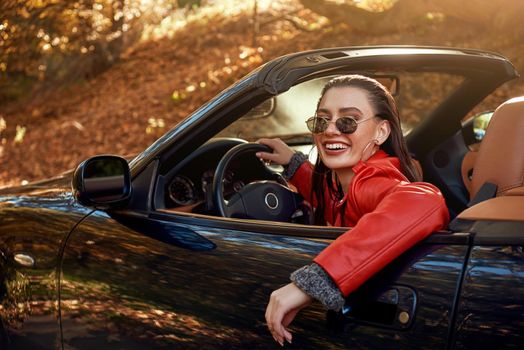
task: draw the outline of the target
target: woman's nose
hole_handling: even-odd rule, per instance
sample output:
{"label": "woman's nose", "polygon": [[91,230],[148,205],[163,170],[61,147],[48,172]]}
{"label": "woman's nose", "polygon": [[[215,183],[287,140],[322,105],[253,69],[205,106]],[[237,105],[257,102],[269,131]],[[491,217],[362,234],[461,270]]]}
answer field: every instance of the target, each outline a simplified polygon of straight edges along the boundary
{"label": "woman's nose", "polygon": [[331,135],[336,134],[340,134],[340,132],[338,129],[334,120],[330,121],[329,121],[328,125],[325,131],[325,134]]}

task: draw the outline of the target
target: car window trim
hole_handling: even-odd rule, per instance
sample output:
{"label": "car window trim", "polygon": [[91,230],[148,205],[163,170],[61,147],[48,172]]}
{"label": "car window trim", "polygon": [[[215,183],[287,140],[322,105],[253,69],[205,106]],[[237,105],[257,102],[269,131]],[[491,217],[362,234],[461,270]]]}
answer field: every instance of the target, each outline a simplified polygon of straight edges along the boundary
{"label": "car window trim", "polygon": [[[175,212],[171,210],[160,209],[149,214],[152,219],[156,219],[186,224],[217,228],[228,229],[261,233],[312,238],[329,239],[333,240],[348,231],[350,227],[334,227],[278,222],[217,217],[200,214],[192,213]],[[471,243],[470,237],[469,233],[456,233],[446,230],[440,230],[433,233],[423,241],[424,243],[433,244],[448,244],[467,245]]]}
{"label": "car window trim", "polygon": [[508,221],[486,220],[479,219],[479,220],[456,219],[454,224],[455,232],[470,232],[473,238],[473,244],[479,246],[505,245],[512,246],[524,246],[524,221]]}

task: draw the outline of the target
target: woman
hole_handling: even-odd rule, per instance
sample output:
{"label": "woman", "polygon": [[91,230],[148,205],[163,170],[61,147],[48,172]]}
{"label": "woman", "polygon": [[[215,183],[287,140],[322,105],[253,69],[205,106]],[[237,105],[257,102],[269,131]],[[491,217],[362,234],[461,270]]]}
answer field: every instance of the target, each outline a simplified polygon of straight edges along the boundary
{"label": "woman", "polygon": [[305,266],[291,274],[291,283],[273,292],[266,310],[266,319],[268,327],[276,341],[282,345],[286,341],[291,342],[292,336],[287,327],[299,311],[316,299],[323,303],[326,308],[338,311],[343,307],[346,296],[394,259],[433,231],[441,229],[447,225],[449,218],[443,197],[437,188],[428,183],[418,182],[420,177],[407,151],[407,147],[401,131],[399,114],[394,100],[390,93],[376,80],[358,75],[348,75],[334,78],[323,88],[315,116],[307,120],[308,127],[313,134],[314,142],[318,150],[318,158],[314,166],[308,162],[305,155],[295,152],[279,139],[262,139],[258,141],[273,148],[273,153],[258,152],[258,158],[286,166],[284,174],[305,198],[309,198],[315,208],[315,223],[321,225],[348,226],[353,228],[338,238],[317,256],[311,265]]}

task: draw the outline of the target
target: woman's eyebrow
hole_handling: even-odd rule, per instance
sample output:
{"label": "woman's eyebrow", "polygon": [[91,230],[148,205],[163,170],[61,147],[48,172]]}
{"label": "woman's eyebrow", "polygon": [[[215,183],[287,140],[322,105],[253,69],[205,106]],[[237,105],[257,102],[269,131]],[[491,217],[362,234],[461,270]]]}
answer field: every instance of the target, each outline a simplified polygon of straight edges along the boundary
{"label": "woman's eyebrow", "polygon": [[[341,107],[343,108],[339,108],[338,112],[341,113],[353,112],[357,112],[361,114],[363,114],[363,112],[359,109],[356,107]],[[316,113],[320,112],[328,114],[330,113],[330,110],[325,108],[319,108]]]}
{"label": "woman's eyebrow", "polygon": [[361,110],[355,107],[344,107],[339,109],[339,113],[356,112],[363,114]]}

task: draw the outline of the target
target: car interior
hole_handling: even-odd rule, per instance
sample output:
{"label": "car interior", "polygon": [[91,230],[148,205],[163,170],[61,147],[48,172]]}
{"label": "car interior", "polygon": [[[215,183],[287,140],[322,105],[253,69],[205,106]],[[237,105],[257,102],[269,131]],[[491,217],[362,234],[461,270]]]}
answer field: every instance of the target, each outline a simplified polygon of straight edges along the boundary
{"label": "car interior", "polygon": [[[450,136],[432,144],[425,144],[427,138],[419,133],[411,137],[412,132],[429,119],[436,117],[439,104],[467,79],[463,75],[440,72],[400,71],[392,72],[359,72],[374,77],[390,89],[397,102],[402,120],[403,131],[413,157],[422,169],[424,181],[431,182],[441,189],[450,210],[451,218],[469,218],[471,211],[464,211],[475,202],[476,196],[489,198],[489,191],[483,186],[486,182],[496,184],[496,197],[523,197],[524,139],[520,136],[524,130],[524,99],[515,99],[501,106],[494,114],[490,111],[473,116],[466,120],[444,121],[441,126]],[[317,156],[304,121],[314,113],[321,89],[332,76],[324,76],[302,82],[292,87],[288,91],[267,99],[223,129],[206,143],[163,175],[161,185],[156,187],[162,194],[156,196],[155,205],[157,209],[171,212],[202,215],[222,216],[213,198],[213,180],[220,160],[232,147],[257,140],[262,137],[279,137],[296,150],[305,153],[313,163]],[[244,154],[231,161],[223,174],[223,195],[226,201],[233,197],[238,191],[252,182],[265,181],[285,182],[279,175],[283,168],[276,165],[266,165],[252,154]],[[287,221],[293,223],[309,223],[304,217],[304,208],[300,207]],[[493,124],[497,119],[495,131],[486,132],[487,123]],[[515,141],[509,141],[509,131],[513,131]],[[259,218],[238,214],[239,218]],[[500,127],[507,120],[507,130]],[[514,156],[516,160],[509,160],[508,155]],[[524,220],[524,214],[518,220]],[[514,198],[505,201],[518,200]]]}
{"label": "car interior", "polygon": [[[461,171],[463,175],[464,185],[468,192],[470,200],[468,208],[458,214],[457,219],[451,223],[450,228],[457,231],[470,227],[479,220],[489,221],[524,222],[524,168],[524,140],[522,136],[524,132],[524,97],[518,97],[509,100],[500,105],[494,112],[484,136],[477,150],[470,151],[463,159]],[[511,234],[511,228],[506,226],[507,234]],[[483,231],[488,233],[489,229]],[[521,238],[522,234],[517,233]]]}

